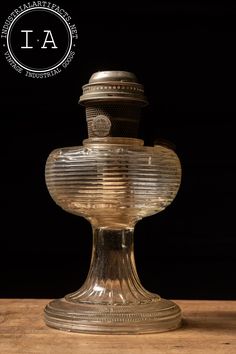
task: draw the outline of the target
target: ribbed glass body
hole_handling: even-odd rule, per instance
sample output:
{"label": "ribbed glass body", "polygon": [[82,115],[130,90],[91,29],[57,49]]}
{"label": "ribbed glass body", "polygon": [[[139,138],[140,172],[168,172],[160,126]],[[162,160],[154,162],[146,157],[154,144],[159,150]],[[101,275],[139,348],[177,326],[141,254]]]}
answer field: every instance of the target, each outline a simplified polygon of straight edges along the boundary
{"label": "ribbed glass body", "polygon": [[66,330],[97,333],[138,333],[155,332],[173,329],[180,325],[181,317],[180,309],[173,302],[161,299],[159,295],[153,294],[144,289],[141,284],[136,271],[133,250],[133,230],[136,222],[142,218],[159,212],[164,209],[172,202],[179,188],[181,177],[181,169],[179,160],[175,152],[166,147],[158,145],[153,147],[143,146],[143,140],[131,138],[92,138],[85,140],[82,146],[58,149],[53,151],[48,158],[46,166],[46,181],[48,189],[55,202],[68,212],[84,217],[90,221],[93,227],[94,239],[93,250],[90,268],[86,281],[80,289],[62,299],[52,301],[45,309],[45,319],[47,324],[52,327]]}
{"label": "ribbed glass body", "polygon": [[91,221],[92,225],[98,227],[133,227],[136,221],[142,218],[159,212],[172,202],[179,188],[181,176],[181,169],[178,157],[172,150],[162,146],[149,147],[143,146],[143,141],[138,139],[119,138],[104,138],[102,139],[89,139],[85,141],[84,146],[58,149],[51,153],[46,164],[46,180],[49,191],[54,201],[67,211],[84,217]]}

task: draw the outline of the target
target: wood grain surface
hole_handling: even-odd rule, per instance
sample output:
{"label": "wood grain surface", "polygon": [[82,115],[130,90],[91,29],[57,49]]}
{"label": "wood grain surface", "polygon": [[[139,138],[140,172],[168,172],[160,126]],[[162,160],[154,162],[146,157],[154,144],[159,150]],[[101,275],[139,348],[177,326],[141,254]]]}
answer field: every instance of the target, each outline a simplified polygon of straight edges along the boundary
{"label": "wood grain surface", "polygon": [[43,309],[49,300],[17,299],[2,299],[0,302],[0,354],[91,354],[95,353],[108,354],[189,354],[197,353],[236,354],[236,301],[176,301],[181,307],[183,311],[184,321],[182,328],[175,331],[156,334],[144,335],[95,335],[63,332],[49,328],[44,324],[43,317]]}

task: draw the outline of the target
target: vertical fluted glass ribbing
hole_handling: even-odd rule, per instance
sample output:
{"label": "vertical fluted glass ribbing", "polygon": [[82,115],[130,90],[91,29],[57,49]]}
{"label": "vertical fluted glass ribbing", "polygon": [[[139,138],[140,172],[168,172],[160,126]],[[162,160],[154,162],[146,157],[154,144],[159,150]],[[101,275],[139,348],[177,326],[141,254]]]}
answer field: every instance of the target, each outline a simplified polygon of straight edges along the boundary
{"label": "vertical fluted glass ribbing", "polygon": [[96,304],[105,305],[120,305],[129,304],[148,303],[159,299],[159,296],[146,291],[141,285],[136,270],[133,249],[133,228],[121,229],[95,228],[93,231],[93,249],[90,269],[86,280],[83,286],[76,292],[66,296],[67,300],[75,302]]}

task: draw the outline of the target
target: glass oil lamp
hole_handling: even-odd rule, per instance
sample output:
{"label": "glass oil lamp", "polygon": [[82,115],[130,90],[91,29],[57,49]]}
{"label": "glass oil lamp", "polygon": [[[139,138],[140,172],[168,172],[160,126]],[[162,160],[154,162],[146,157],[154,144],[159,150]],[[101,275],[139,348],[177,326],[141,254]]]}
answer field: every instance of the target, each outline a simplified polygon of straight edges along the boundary
{"label": "glass oil lamp", "polygon": [[181,310],[174,302],[163,299],[158,295],[147,291],[141,284],[136,269],[133,248],[133,233],[135,225],[142,218],[158,213],[167,207],[174,199],[180,186],[181,176],[181,167],[178,157],[170,147],[160,145],[144,146],[144,141],[137,138],[137,134],[141,108],[147,104],[143,88],[133,73],[122,71],[101,71],[92,75],[88,84],[84,85],[80,103],[85,106],[88,131],[88,138],[83,141],[83,145],[56,149],[49,156],[46,165],[46,182],[50,195],[56,203],[66,211],[85,218],[91,223],[93,231],[93,247],[90,268],[85,282],[80,289],[61,298],[52,301],[45,307],[45,321],[48,326],[61,330],[88,333],[117,334],[148,333],[172,330],[178,328],[181,323]]}

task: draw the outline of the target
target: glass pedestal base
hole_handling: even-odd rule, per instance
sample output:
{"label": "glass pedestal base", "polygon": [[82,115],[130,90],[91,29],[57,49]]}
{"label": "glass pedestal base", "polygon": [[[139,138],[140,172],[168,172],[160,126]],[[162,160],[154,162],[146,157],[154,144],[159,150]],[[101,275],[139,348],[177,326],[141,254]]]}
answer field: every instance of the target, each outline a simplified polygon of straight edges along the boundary
{"label": "glass pedestal base", "polygon": [[141,284],[136,270],[133,251],[133,229],[114,229],[100,228],[93,231],[94,236],[93,249],[89,273],[85,282],[80,289],[73,293],[67,295],[61,299],[51,301],[45,308],[45,321],[48,326],[62,330],[78,332],[92,333],[123,334],[161,332],[175,329],[179,327],[181,323],[181,310],[176,304],[168,300],[163,299],[158,295],[147,291]]}
{"label": "glass pedestal base", "polygon": [[174,302],[157,297],[157,301],[155,299],[149,303],[132,305],[106,305],[90,304],[68,301],[65,298],[51,301],[45,308],[45,321],[48,326],[61,330],[68,331],[100,334],[124,334],[147,333],[152,333],[173,330],[181,326],[181,310]]}

